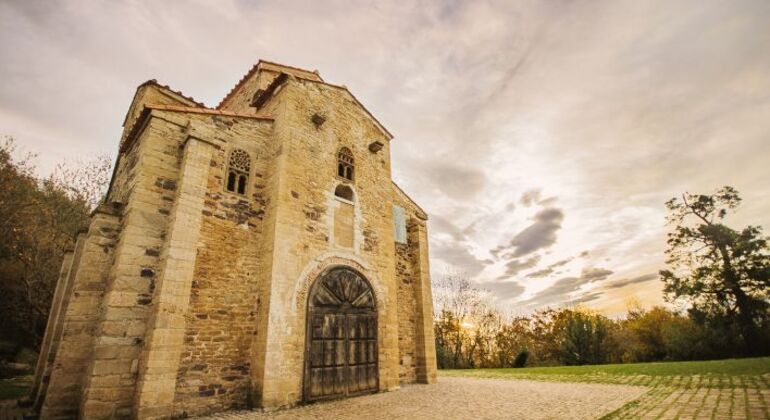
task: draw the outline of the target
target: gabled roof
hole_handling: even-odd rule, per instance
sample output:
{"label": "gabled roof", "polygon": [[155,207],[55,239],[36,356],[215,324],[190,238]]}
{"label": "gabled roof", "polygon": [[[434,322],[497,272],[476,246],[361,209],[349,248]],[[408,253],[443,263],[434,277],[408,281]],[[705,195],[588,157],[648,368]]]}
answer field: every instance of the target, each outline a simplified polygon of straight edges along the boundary
{"label": "gabled roof", "polygon": [[[323,80],[317,70],[309,70],[260,59],[238,82],[219,103],[216,108],[221,109],[230,98],[239,90],[241,86],[259,70],[267,66],[272,66],[299,71],[316,75],[319,80],[323,82]],[[279,72],[281,70],[273,70]]]}
{"label": "gabled roof", "polygon": [[[390,139],[394,137],[379,121],[355,96],[346,86],[337,85],[322,81],[308,79],[296,76],[292,76],[297,80],[304,82],[315,83],[330,87],[337,89],[343,90],[347,93],[385,135]],[[290,79],[289,75],[285,73],[278,75],[264,91],[258,91],[251,104],[253,106],[260,108],[272,95],[278,87]]]}
{"label": "gabled roof", "polygon": [[167,85],[160,84],[156,79],[150,79],[137,87],[137,89],[141,87],[146,85],[151,84],[176,94],[194,103],[202,108],[206,108],[205,104],[194,99],[193,97],[186,95],[180,91],[174,90]]}
{"label": "gabled roof", "polygon": [[[205,104],[197,101],[193,98],[184,94],[180,91],[174,90],[167,85],[160,84],[156,79],[151,79],[137,86],[134,97],[132,100],[132,104],[133,104],[141,88],[148,85],[152,85],[157,87],[161,89],[176,95],[191,102],[201,108],[206,108]],[[130,106],[124,118],[123,126],[125,127],[129,115],[130,115],[132,106],[131,108]]]}

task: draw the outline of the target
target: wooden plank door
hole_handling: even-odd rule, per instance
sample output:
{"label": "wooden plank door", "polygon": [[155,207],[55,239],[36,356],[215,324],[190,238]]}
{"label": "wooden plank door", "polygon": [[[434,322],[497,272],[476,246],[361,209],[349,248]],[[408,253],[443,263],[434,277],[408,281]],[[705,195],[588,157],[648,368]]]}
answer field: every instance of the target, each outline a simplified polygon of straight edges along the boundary
{"label": "wooden plank door", "polygon": [[376,336],[377,324],[376,315],[371,313],[347,314],[347,321],[347,386],[348,396],[376,391],[378,387],[377,350],[377,340]]}
{"label": "wooden plank door", "polygon": [[370,284],[358,273],[348,268],[340,267],[324,273],[312,286],[308,299],[304,385],[304,400],[308,402],[373,392],[378,390],[377,312],[373,291]]}
{"label": "wooden plank door", "polygon": [[321,313],[312,315],[310,333],[309,365],[306,380],[308,399],[335,398],[346,396],[345,369],[346,350],[345,329],[345,314]]}

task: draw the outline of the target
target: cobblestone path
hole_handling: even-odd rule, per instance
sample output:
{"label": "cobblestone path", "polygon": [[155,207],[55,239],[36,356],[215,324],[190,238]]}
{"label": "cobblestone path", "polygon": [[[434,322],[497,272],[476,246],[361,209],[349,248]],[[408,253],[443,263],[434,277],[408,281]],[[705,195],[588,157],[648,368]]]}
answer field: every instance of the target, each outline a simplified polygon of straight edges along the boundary
{"label": "cobblestone path", "polygon": [[659,382],[653,381],[646,384],[652,389],[637,400],[606,416],[604,420],[615,419],[695,419],[770,420],[770,388],[768,384],[770,377],[764,376],[705,377],[694,376],[678,377],[672,381]]}
{"label": "cobblestone path", "polygon": [[407,385],[396,391],[324,403],[314,404],[297,408],[266,413],[241,411],[220,414],[207,419],[364,419],[368,420],[385,419],[594,419],[614,411],[645,394],[649,388],[634,386],[598,384],[579,384],[518,380],[442,377],[436,385]]}

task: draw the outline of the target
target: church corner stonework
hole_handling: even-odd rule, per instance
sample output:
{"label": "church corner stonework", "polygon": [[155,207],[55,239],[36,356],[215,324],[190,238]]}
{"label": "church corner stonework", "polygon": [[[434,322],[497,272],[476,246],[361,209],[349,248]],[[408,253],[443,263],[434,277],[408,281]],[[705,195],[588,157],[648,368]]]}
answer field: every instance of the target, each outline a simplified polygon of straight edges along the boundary
{"label": "church corner stonework", "polygon": [[318,73],[260,60],[214,109],[152,80],[138,87],[126,116],[115,170],[105,202],[94,212],[88,230],[78,236],[75,248],[64,257],[31,394],[42,419],[177,418],[245,408],[274,408],[395,389],[404,383],[435,383],[436,368],[425,212],[391,181],[390,133],[345,87],[325,82]]}

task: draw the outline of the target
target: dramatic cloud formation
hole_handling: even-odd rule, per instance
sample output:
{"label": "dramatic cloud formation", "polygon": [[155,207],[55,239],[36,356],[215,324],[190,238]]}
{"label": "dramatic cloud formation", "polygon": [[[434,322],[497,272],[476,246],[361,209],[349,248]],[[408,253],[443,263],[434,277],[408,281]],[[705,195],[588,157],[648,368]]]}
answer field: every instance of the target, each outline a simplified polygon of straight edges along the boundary
{"label": "dramatic cloud formation", "polygon": [[613,281],[603,286],[606,289],[615,289],[624,287],[632,284],[648,282],[659,278],[659,275],[656,273],[651,273],[640,276],[632,278],[621,279]]}
{"label": "dramatic cloud formation", "polygon": [[574,304],[587,302],[594,299],[586,300],[585,295],[580,296],[578,299],[571,299],[573,293],[579,291],[585,285],[607,279],[614,272],[607,269],[590,267],[582,270],[581,275],[577,277],[567,277],[559,279],[551,286],[539,292],[527,300],[520,303],[523,305],[533,307],[533,308],[567,302]]}
{"label": "dramatic cloud formation", "polygon": [[0,134],[14,135],[25,150],[38,153],[41,167],[48,171],[59,161],[97,153],[115,153],[123,117],[137,85],[153,77],[213,107],[259,57],[317,70],[329,81],[346,85],[396,137],[391,144],[393,178],[430,213],[432,275],[440,276],[448,270],[463,271],[507,305],[524,311],[544,305],[585,303],[613,314],[633,297],[647,304],[661,303],[660,284],[650,275],[662,267],[666,233],[664,201],[684,191],[707,192],[726,184],[736,186],[745,199],[735,224],[770,224],[769,168],[770,144],[770,2],[763,0],[712,1],[706,0],[619,2],[612,0],[540,1],[505,1],[339,2],[285,1],[103,2],[83,0],[40,2],[15,0],[0,2]]}
{"label": "dramatic cloud formation", "polygon": [[[515,258],[530,254],[535,251],[548,247],[556,242],[556,233],[561,227],[561,223],[564,216],[562,210],[555,208],[548,208],[537,213],[534,217],[535,222],[515,235],[508,245],[499,247],[492,251],[495,255],[511,256]],[[511,252],[506,252],[509,248]]]}

